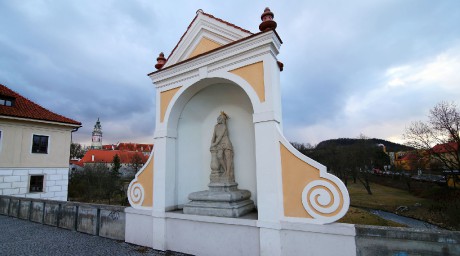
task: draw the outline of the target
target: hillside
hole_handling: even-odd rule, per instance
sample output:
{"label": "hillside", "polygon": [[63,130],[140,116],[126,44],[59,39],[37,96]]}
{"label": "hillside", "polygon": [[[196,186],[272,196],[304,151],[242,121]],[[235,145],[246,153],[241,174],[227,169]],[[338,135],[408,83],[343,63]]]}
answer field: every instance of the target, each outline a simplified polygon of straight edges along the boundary
{"label": "hillside", "polygon": [[[316,147],[316,149],[321,149],[331,147],[342,147],[351,146],[357,143],[361,142],[365,139],[342,138],[338,138],[340,139],[332,139],[323,141],[319,143]],[[413,148],[400,144],[381,139],[373,138],[371,139],[367,139],[365,140],[369,143],[376,144],[381,144],[385,145],[386,149],[387,152],[391,152],[406,151],[413,150]]]}

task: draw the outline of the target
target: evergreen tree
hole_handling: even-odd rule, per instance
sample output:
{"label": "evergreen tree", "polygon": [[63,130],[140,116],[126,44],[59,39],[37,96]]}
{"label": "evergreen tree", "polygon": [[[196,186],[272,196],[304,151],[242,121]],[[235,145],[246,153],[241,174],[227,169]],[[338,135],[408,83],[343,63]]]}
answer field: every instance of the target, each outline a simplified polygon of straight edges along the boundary
{"label": "evergreen tree", "polygon": [[112,165],[112,172],[118,174],[121,167],[121,161],[119,156],[117,155],[119,154],[115,154],[114,158],[113,156]]}

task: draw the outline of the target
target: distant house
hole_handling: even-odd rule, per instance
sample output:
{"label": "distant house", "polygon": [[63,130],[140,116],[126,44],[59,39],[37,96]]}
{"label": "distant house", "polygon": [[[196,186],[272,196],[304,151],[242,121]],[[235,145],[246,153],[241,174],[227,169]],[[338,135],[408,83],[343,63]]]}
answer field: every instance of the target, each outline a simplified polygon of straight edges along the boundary
{"label": "distant house", "polygon": [[147,155],[142,152],[131,151],[121,150],[105,150],[90,149],[86,153],[82,159],[78,163],[79,166],[84,167],[85,165],[104,164],[107,166],[107,169],[111,169],[113,166],[113,160],[115,155],[119,156],[121,165],[120,172],[123,176],[133,176],[139,170],[135,170],[137,166],[138,169],[143,166],[148,159],[149,155]]}
{"label": "distant house", "polygon": [[443,166],[443,174],[446,176],[447,184],[452,187],[460,187],[460,150],[459,143],[453,141],[453,142],[446,143],[442,144],[438,144],[430,150],[430,154],[434,156],[432,159],[432,164]]}
{"label": "distant house", "polygon": [[0,195],[8,195],[59,200],[67,200],[68,182],[68,164],[70,152],[71,133],[81,127],[81,123],[50,111],[40,106],[8,88],[0,83]]}
{"label": "distant house", "polygon": [[452,162],[453,166],[454,165],[459,162],[458,161],[457,159],[460,154],[459,144],[456,142],[448,142],[450,143],[438,144],[436,145],[431,149],[430,154],[435,155],[440,158],[442,158]]}
{"label": "distant house", "polygon": [[424,150],[411,150],[413,151],[399,152],[396,153],[395,166],[397,170],[404,171],[411,173],[414,175],[417,174],[421,174],[421,173],[432,169],[432,158],[428,151]]}
{"label": "distant house", "polygon": [[82,170],[85,165],[105,164],[109,170],[113,167],[113,159],[115,155],[118,155],[120,159],[121,167],[119,171],[123,177],[127,177],[134,176],[138,169],[143,166],[148,159],[153,149],[153,144],[131,143],[121,143],[105,145],[102,144],[102,127],[99,117],[94,126],[92,134],[92,143],[83,157],[80,161],[70,160],[70,167],[72,171]]}
{"label": "distant house", "polygon": [[140,152],[145,155],[150,155],[153,149],[153,144],[148,144],[130,143],[116,143],[118,144],[108,145],[103,145],[102,148],[106,150],[112,150],[129,151]]}

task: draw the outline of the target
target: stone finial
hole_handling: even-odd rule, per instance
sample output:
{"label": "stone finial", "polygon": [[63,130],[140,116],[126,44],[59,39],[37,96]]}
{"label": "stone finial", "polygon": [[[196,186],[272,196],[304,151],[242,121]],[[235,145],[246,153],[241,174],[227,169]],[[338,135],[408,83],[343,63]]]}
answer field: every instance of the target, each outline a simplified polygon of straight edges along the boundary
{"label": "stone finial", "polygon": [[267,7],[264,9],[264,13],[261,15],[261,19],[262,21],[269,20],[273,20],[274,18],[274,13],[272,12],[271,11],[269,7]]}
{"label": "stone finial", "polygon": [[272,30],[276,29],[277,25],[277,23],[273,20],[274,18],[274,13],[270,11],[271,10],[267,7],[266,7],[263,14],[261,16],[262,23],[259,25],[259,30],[263,32],[265,31]]}
{"label": "stone finial", "polygon": [[163,67],[166,62],[166,57],[165,59],[164,54],[162,51],[159,55],[159,57],[157,59],[157,65],[156,63],[155,68],[159,70],[160,69]]}
{"label": "stone finial", "polygon": [[277,60],[277,64],[278,66],[280,71],[283,71],[284,67],[284,64],[282,62],[278,61]]}

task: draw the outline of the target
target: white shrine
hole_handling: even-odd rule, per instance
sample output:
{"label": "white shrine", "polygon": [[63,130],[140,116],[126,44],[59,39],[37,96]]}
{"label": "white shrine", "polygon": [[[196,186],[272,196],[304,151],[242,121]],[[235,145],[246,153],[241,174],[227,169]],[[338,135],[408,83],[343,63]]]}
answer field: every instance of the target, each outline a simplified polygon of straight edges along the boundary
{"label": "white shrine", "polygon": [[[167,59],[161,53],[158,58],[157,71],[148,74],[156,87],[156,123],[153,154],[131,183],[128,190],[131,207],[126,209],[126,241],[164,251],[169,250],[199,255],[355,255],[354,227],[348,224],[332,223],[345,215],[349,207],[349,196],[346,188],[340,180],[327,172],[326,167],[301,154],[285,139],[282,130],[280,75],[283,65],[277,59],[282,41],[277,33],[273,13],[267,8],[263,14],[259,32],[253,33],[199,10],[185,33]],[[234,181],[238,184],[238,189],[248,191],[256,210],[235,218],[184,213],[184,206],[190,204],[189,196],[195,192],[209,190],[212,157],[210,147],[216,120],[222,110],[229,116],[227,124],[233,152]]]}

